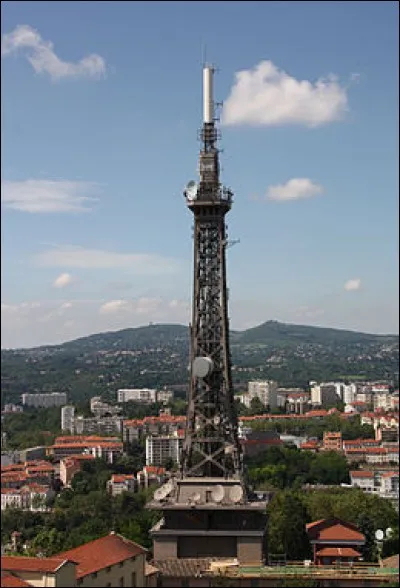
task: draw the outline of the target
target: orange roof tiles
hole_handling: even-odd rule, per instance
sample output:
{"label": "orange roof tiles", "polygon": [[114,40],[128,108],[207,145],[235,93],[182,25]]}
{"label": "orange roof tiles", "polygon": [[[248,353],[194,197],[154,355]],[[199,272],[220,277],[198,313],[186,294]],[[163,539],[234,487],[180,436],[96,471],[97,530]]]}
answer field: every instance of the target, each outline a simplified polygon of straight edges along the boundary
{"label": "orange roof tiles", "polygon": [[333,547],[326,547],[316,552],[316,556],[327,557],[358,557],[361,555],[360,552],[348,547],[341,547],[337,548]]}
{"label": "orange roof tiles", "polygon": [[133,474],[123,475],[125,474],[113,474],[111,478],[112,483],[122,483],[126,481],[134,480],[135,478]]}
{"label": "orange roof tiles", "polygon": [[25,557],[15,556],[1,556],[1,569],[7,571],[16,571],[54,573],[64,564],[68,561],[72,562],[71,558],[59,557],[61,556],[46,558]]}
{"label": "orange roof tiles", "polygon": [[350,474],[352,478],[370,478],[374,477],[374,472],[370,471],[367,471],[357,470],[355,471],[350,471]]}
{"label": "orange roof tiles", "polygon": [[342,541],[362,541],[366,539],[363,534],[349,527],[342,523],[339,522],[327,527],[320,530],[318,538],[319,541],[325,541],[325,540],[341,542]]}
{"label": "orange roof tiles", "polygon": [[141,554],[145,554],[147,550],[135,543],[117,534],[111,533],[106,536],[60,554],[58,556],[77,562],[77,577],[78,579],[100,570],[117,564],[123,561]]}
{"label": "orange roof tiles", "polygon": [[148,473],[162,475],[160,474],[164,474],[166,471],[165,467],[147,465],[145,466],[144,466],[143,470]]}
{"label": "orange roof tiles", "polygon": [[2,573],[1,578],[1,587],[4,588],[17,588],[32,587],[33,585],[25,581],[20,578],[8,573]]}

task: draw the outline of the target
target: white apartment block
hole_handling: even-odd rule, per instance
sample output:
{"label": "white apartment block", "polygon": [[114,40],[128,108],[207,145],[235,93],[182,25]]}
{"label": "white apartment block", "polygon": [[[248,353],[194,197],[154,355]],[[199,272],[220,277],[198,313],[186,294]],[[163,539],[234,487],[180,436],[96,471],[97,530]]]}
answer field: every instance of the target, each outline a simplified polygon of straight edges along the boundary
{"label": "white apartment block", "polygon": [[52,393],[26,393],[22,394],[22,404],[25,406],[30,406],[36,408],[46,408],[58,406],[62,406],[67,404],[67,393],[62,393],[54,392]]}
{"label": "white apartment block", "polygon": [[161,391],[157,391],[156,398],[157,398],[157,402],[161,404],[167,404],[171,401],[173,400],[174,395],[172,391],[164,390],[159,390]]}
{"label": "white apartment block", "polygon": [[151,466],[163,466],[168,459],[172,459],[176,463],[180,463],[182,449],[183,447],[183,437],[176,435],[170,435],[166,436],[148,436],[146,439],[146,465]]}
{"label": "white apartment block", "polygon": [[131,401],[133,401],[145,404],[149,404],[157,402],[157,391],[154,389],[143,388],[141,389],[119,389],[117,392],[117,403],[125,403]]}
{"label": "white apartment block", "polygon": [[392,410],[392,397],[388,392],[384,392],[382,393],[375,393],[373,397],[373,404],[374,410],[383,409],[384,411],[388,411]]}
{"label": "white apartment block", "polygon": [[253,399],[258,398],[264,406],[269,406],[270,409],[277,408],[278,384],[274,381],[248,381],[248,392],[246,396],[245,403],[248,403],[250,407]]}
{"label": "white apartment block", "polygon": [[119,434],[122,432],[123,422],[123,418],[118,416],[85,418],[81,416],[77,416],[74,421],[74,431],[76,435],[87,434],[91,434],[108,435]]}
{"label": "white apartment block", "polygon": [[98,417],[102,417],[106,415],[115,415],[122,411],[120,407],[113,406],[109,404],[102,401],[100,396],[92,397],[90,401],[90,410],[93,415]]}
{"label": "white apartment block", "polygon": [[346,405],[351,404],[356,400],[357,390],[357,385],[354,383],[350,383],[352,384],[344,385],[343,392],[343,401]]}
{"label": "white apartment block", "polygon": [[337,389],[335,383],[322,383],[318,384],[314,382],[311,383],[311,404],[314,406],[325,406],[337,403],[340,399],[337,393]]}
{"label": "white apartment block", "polygon": [[75,407],[71,405],[66,405],[61,408],[61,430],[65,432],[69,432],[73,434],[75,430],[74,426],[75,416]]}

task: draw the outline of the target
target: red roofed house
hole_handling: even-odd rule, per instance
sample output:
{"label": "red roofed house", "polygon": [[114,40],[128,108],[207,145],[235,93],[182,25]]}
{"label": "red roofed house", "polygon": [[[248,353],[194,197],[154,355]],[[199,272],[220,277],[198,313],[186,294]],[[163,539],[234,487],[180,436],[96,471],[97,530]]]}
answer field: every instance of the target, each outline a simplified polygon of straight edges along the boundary
{"label": "red roofed house", "polygon": [[56,588],[63,588],[74,587],[76,584],[76,563],[70,559],[60,556],[56,556],[49,558],[43,558],[12,556],[1,556],[1,567],[2,571],[1,586],[9,587],[28,586],[52,586]]}
{"label": "red roofed house", "polygon": [[65,487],[69,486],[75,474],[81,470],[82,464],[86,461],[94,461],[94,455],[72,455],[60,460],[60,478],[62,482]]}
{"label": "red roofed house", "polygon": [[121,474],[113,474],[111,478],[107,483],[107,489],[109,493],[113,496],[119,495],[123,492],[133,492],[136,490],[137,482],[134,474],[127,474],[129,475]]}
{"label": "red roofed house", "polygon": [[331,519],[323,519],[310,523],[306,525],[306,531],[313,549],[313,555],[314,563],[318,565],[331,565],[340,562],[349,562],[356,561],[360,558],[361,554],[359,550],[365,543],[365,536],[361,533],[355,525],[338,519],[333,518]]}
{"label": "red roofed house", "polygon": [[157,466],[146,465],[143,470],[137,473],[137,480],[139,487],[147,488],[153,484],[161,484],[165,480],[166,472],[165,468]]}
{"label": "red roofed house", "polygon": [[111,534],[60,554],[56,556],[67,560],[71,560],[77,563],[76,576],[76,584],[72,583],[67,586],[90,587],[100,587],[107,588],[113,586],[138,587],[145,586],[145,563],[147,550],[135,543],[111,531]]}

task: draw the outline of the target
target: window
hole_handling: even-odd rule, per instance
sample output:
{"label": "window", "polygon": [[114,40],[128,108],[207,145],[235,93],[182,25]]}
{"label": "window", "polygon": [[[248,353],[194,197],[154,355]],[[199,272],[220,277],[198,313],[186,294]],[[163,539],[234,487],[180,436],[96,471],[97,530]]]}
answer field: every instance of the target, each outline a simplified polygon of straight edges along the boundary
{"label": "window", "polygon": [[124,577],[121,577],[119,581],[119,584],[120,588],[123,588],[124,586]]}
{"label": "window", "polygon": [[111,570],[111,566],[109,566],[106,568],[106,572],[109,573]]}
{"label": "window", "polygon": [[137,584],[136,583],[136,572],[132,572],[131,577],[131,586],[132,588],[136,588]]}
{"label": "window", "polygon": [[95,572],[91,574],[92,579],[93,578],[96,578],[97,576],[97,572]]}
{"label": "window", "polygon": [[106,588],[111,588],[111,583],[110,582],[106,584]]}

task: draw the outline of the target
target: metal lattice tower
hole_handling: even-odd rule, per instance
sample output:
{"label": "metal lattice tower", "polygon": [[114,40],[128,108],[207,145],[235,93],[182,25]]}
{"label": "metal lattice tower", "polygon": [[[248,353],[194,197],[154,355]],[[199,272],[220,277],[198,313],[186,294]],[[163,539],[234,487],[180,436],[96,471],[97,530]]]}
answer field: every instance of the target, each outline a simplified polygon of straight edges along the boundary
{"label": "metal lattice tower", "polygon": [[201,147],[199,162],[200,183],[189,182],[184,193],[189,208],[194,214],[194,271],[192,321],[190,332],[190,381],[186,432],[183,450],[181,475],[185,478],[198,476],[242,479],[242,465],[241,450],[238,438],[238,425],[234,402],[231,375],[231,361],[229,345],[229,329],[226,278],[226,250],[228,242],[225,221],[225,216],[231,208],[233,193],[221,185],[219,170],[218,132],[215,126],[212,83],[214,70],[211,66],[205,66],[203,72],[204,110],[203,125],[200,135]]}

